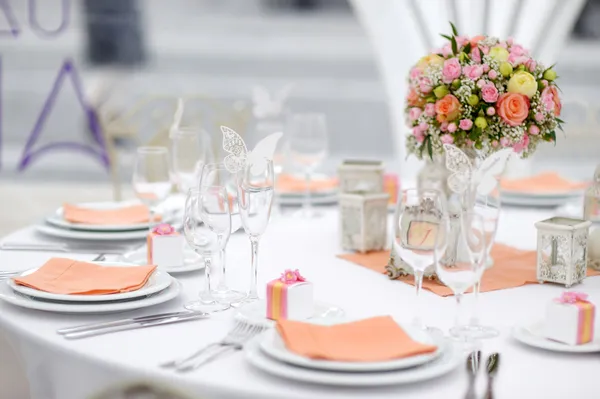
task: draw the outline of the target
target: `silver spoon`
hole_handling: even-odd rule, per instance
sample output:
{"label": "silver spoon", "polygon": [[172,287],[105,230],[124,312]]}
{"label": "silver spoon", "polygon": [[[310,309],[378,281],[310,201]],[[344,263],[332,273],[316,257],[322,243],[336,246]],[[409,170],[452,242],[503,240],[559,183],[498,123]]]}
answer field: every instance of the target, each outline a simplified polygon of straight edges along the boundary
{"label": "silver spoon", "polygon": [[476,399],[475,390],[475,384],[476,378],[481,360],[481,351],[477,351],[469,354],[466,364],[468,374],[469,378],[467,391],[465,395],[465,399]]}
{"label": "silver spoon", "polygon": [[488,379],[487,389],[485,395],[485,399],[494,399],[493,392],[493,380],[497,373],[499,365],[500,353],[492,353],[488,358],[486,364]]}

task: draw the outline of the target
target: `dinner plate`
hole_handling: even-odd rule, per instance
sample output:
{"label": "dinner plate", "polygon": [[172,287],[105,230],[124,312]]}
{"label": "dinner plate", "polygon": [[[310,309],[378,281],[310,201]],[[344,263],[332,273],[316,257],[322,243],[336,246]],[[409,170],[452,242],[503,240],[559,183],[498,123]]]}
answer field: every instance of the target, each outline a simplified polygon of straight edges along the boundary
{"label": "dinner plate", "polygon": [[[300,195],[277,195],[275,203],[286,206],[300,206],[304,204],[304,197]],[[311,195],[310,201],[311,205],[329,205],[334,204],[338,202],[338,193],[323,195]]]}
{"label": "dinner plate", "polygon": [[[57,294],[43,291],[16,284],[11,278],[6,283],[15,291],[35,298],[56,301],[85,302],[96,302],[115,301],[131,299],[150,295],[168,288],[172,281],[172,279],[167,272],[159,270],[155,270],[150,277],[146,284],[141,288],[135,291],[114,294],[94,295],[75,295]],[[139,266],[133,263],[111,262],[89,262],[104,266],[124,267]],[[38,270],[40,268],[35,268],[23,272],[20,276],[26,276]]]}
{"label": "dinner plate", "polygon": [[434,360],[417,367],[391,371],[352,373],[347,372],[318,370],[299,367],[282,362],[268,356],[260,348],[261,335],[248,343],[245,347],[246,360],[253,366],[271,375],[301,382],[324,385],[358,387],[394,385],[414,383],[439,377],[450,372],[463,364],[464,359],[461,350],[454,344],[447,341],[442,354]]}
{"label": "dinner plate", "polygon": [[[159,269],[170,274],[189,272],[203,269],[205,267],[204,262],[200,255],[199,255],[190,248],[186,244],[184,248],[184,264],[176,266],[163,267],[159,267]],[[123,260],[140,265],[147,264],[147,249],[145,245],[143,247],[131,252],[122,255]]]}
{"label": "dinner plate", "polygon": [[106,231],[86,231],[62,228],[47,224],[39,224],[35,226],[37,231],[45,235],[61,238],[78,240],[93,241],[116,241],[139,240],[146,239],[149,230],[114,231],[110,232]]}
{"label": "dinner plate", "polygon": [[502,193],[500,198],[502,204],[507,205],[517,206],[540,207],[558,207],[563,205],[571,200],[576,196],[571,195],[567,196],[530,196],[514,195]]}
{"label": "dinner plate", "polygon": [[105,313],[112,313],[144,308],[164,303],[175,298],[179,295],[181,290],[180,283],[171,277],[172,282],[167,289],[147,296],[121,301],[91,302],[57,302],[38,299],[16,292],[6,283],[0,285],[0,299],[19,307],[51,312],[64,313],[94,314]]}
{"label": "dinner plate", "polygon": [[[73,223],[64,219],[63,214],[63,207],[60,207],[51,215],[46,218],[46,222],[57,227],[76,230],[89,231],[97,231],[101,232],[112,231],[125,231],[149,229],[149,222],[143,223],[120,225],[103,225],[79,223]],[[108,201],[106,202],[96,202],[76,204],[78,206],[93,209],[103,210],[110,209],[117,209],[134,205],[132,202],[116,202]],[[161,216],[161,223],[170,223],[173,218],[172,214],[167,213]]]}
{"label": "dinner plate", "polygon": [[[266,300],[261,300],[253,303],[243,304],[234,315],[237,320],[242,321],[248,324],[265,327],[273,327],[276,323],[276,322],[266,317]],[[311,321],[328,322],[343,320],[345,313],[343,309],[332,305],[320,302],[315,302],[313,315],[310,319]]]}
{"label": "dinner plate", "polygon": [[404,331],[414,340],[424,344],[435,345],[439,348],[433,353],[414,356],[386,361],[374,362],[351,362],[333,361],[308,358],[289,351],[279,333],[273,329],[268,331],[260,342],[260,348],[268,355],[273,358],[282,362],[305,368],[334,371],[357,372],[366,372],[398,370],[418,366],[431,361],[440,356],[445,348],[445,342],[443,337],[439,337],[435,338],[426,332],[412,327],[403,327]]}
{"label": "dinner plate", "polygon": [[548,339],[543,336],[543,323],[540,321],[534,323],[515,326],[512,330],[512,334],[513,338],[522,343],[537,348],[553,351],[571,353],[589,353],[600,352],[600,338],[596,335],[593,341],[589,343],[581,345],[569,345]]}

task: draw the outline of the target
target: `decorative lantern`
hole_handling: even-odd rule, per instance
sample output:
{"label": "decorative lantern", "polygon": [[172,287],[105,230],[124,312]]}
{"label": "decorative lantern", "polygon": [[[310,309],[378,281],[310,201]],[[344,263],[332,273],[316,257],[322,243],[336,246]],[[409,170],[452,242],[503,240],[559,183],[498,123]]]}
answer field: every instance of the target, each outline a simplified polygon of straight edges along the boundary
{"label": "decorative lantern", "polygon": [[582,281],[586,276],[588,257],[587,249],[589,229],[591,222],[577,219],[554,217],[534,224],[538,231],[537,256],[537,278],[540,283],[549,282],[564,284],[567,288]]}
{"label": "decorative lantern", "polygon": [[349,160],[343,162],[338,169],[340,184],[340,193],[354,193],[358,192],[365,193],[380,193],[384,191],[384,167],[382,162],[378,161],[367,161]]}
{"label": "decorative lantern", "polygon": [[362,252],[384,250],[388,241],[387,226],[389,193],[341,193],[339,197],[340,215],[341,244],[344,249]]}

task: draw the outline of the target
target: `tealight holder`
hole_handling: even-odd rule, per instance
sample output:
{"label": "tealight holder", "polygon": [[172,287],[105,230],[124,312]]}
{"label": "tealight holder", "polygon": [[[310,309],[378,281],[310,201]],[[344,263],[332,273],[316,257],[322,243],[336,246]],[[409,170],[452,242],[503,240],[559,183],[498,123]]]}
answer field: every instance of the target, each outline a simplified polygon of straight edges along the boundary
{"label": "tealight holder", "polygon": [[382,162],[376,161],[346,160],[338,167],[338,172],[340,183],[340,193],[354,193],[358,192],[365,193],[380,193],[384,191],[384,166]]}
{"label": "tealight holder", "polygon": [[560,217],[553,217],[536,223],[537,233],[537,279],[539,283],[548,282],[563,284],[568,288],[584,280],[586,276],[588,257],[588,240],[590,221]]}
{"label": "tealight holder", "polygon": [[387,221],[389,194],[385,193],[370,193],[358,192],[356,193],[342,193],[339,195],[340,217],[340,225],[341,245],[343,249],[361,252],[377,251],[385,249],[387,242]]}

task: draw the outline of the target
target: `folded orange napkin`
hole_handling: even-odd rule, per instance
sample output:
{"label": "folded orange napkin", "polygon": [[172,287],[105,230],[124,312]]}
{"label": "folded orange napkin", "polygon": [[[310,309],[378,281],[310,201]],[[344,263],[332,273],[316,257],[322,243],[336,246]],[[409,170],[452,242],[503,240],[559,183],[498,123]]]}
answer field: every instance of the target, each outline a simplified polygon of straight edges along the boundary
{"label": "folded orange napkin", "polygon": [[309,358],[351,362],[377,362],[409,357],[433,352],[437,350],[436,346],[423,344],[414,340],[389,316],[380,316],[349,323],[327,326],[317,325],[284,319],[279,320],[276,327],[286,346],[292,352]]}
{"label": "folded orange napkin", "polygon": [[[140,223],[147,223],[149,220],[149,211],[147,205],[135,205],[114,209],[91,209],[70,204],[63,204],[63,218],[68,221],[74,223],[79,223],[99,225],[124,225]],[[160,215],[155,216],[156,221],[160,221]]]}
{"label": "folded orange napkin", "polygon": [[[485,271],[482,277],[480,291],[485,292],[518,287],[528,284],[537,284],[536,269],[536,251],[521,250],[502,244],[495,244],[490,253],[494,261],[493,266]],[[363,254],[345,254],[338,257],[368,268],[377,272],[385,274],[390,255],[390,251],[380,251]],[[453,296],[452,290],[438,281],[425,278],[422,287],[440,296]],[[398,279],[414,286],[414,276],[405,276]],[[600,275],[600,271],[588,269],[587,277]]]}
{"label": "folded orange napkin", "polygon": [[52,258],[36,271],[26,276],[12,279],[18,284],[42,291],[59,294],[96,295],[110,294],[134,291],[144,286],[156,268],[154,265],[127,267],[118,267],[102,266],[90,263],[64,258]]}
{"label": "folded orange napkin", "polygon": [[563,178],[555,172],[548,172],[527,178],[519,179],[501,179],[500,186],[503,191],[517,193],[562,193],[580,190],[587,187],[588,183],[582,182],[573,182]]}
{"label": "folded orange napkin", "polygon": [[[279,192],[296,193],[303,193],[306,187],[306,183],[304,179],[290,174],[282,174],[277,177],[276,188]],[[310,191],[313,192],[325,191],[335,189],[338,187],[338,179],[334,177],[330,178],[322,179],[314,179],[310,181]]]}

